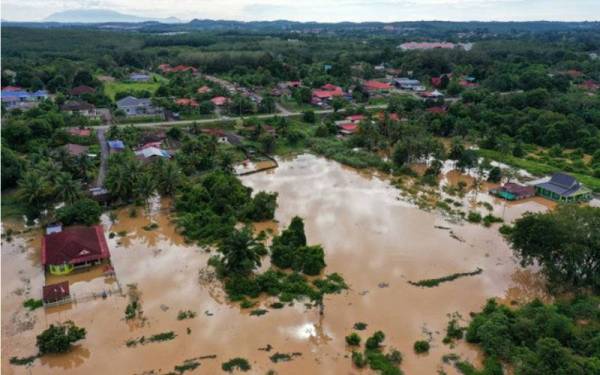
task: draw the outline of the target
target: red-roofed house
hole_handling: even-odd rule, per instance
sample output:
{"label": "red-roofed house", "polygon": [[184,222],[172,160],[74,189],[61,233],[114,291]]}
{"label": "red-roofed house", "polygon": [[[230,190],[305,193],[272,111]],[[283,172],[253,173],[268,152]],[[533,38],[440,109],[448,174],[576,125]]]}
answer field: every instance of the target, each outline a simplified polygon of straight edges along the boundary
{"label": "red-roofed house", "polygon": [[466,80],[462,79],[464,80],[460,80],[459,83],[460,86],[466,88],[472,88],[479,87],[479,84],[474,82],[470,82]]}
{"label": "red-roofed house", "polygon": [[343,95],[343,91],[341,87],[331,84],[326,84],[321,87],[321,89],[313,90],[312,95],[313,99],[312,100],[313,104],[317,104],[325,100],[329,100],[334,97]]}
{"label": "red-roofed house", "polygon": [[67,227],[60,232],[45,235],[42,241],[41,257],[42,265],[55,275],[64,275],[70,273],[76,268],[87,267],[101,262],[110,258],[110,252],[104,234],[102,226],[98,225],[90,227],[80,226]]}
{"label": "red-roofed house", "polygon": [[181,98],[175,101],[176,104],[180,106],[198,107],[199,105],[195,99]]}
{"label": "red-roofed house", "polygon": [[334,85],[330,83],[327,83],[321,87],[322,90],[329,91],[341,91],[342,89],[338,86]]}
{"label": "red-roofed house", "polygon": [[386,91],[391,89],[392,85],[388,83],[378,81],[374,80],[369,80],[364,82],[363,87],[368,91]]}
{"label": "red-roofed house", "polygon": [[21,87],[17,86],[7,86],[3,88],[2,87],[2,91],[14,92],[15,91],[22,91],[23,89]]}
{"label": "red-roofed house", "polygon": [[197,89],[197,93],[200,94],[205,94],[210,92],[211,90],[211,88],[205,85]]}
{"label": "red-roofed house", "polygon": [[341,124],[337,125],[340,134],[345,135],[350,135],[355,133],[359,130],[358,125],[351,123],[343,123],[345,124]]}
{"label": "red-roofed house", "polygon": [[572,78],[577,78],[582,76],[583,74],[581,71],[573,69],[569,70],[568,69],[565,73]]}
{"label": "red-roofed house", "polygon": [[183,72],[190,71],[193,73],[197,73],[197,69],[193,67],[185,65],[178,65],[170,69],[171,72]]}
{"label": "red-roofed house", "polygon": [[351,123],[357,123],[361,121],[365,118],[365,116],[361,114],[354,114],[356,115],[351,115],[346,117],[346,120]]}
{"label": "red-roofed house", "polygon": [[79,96],[85,94],[91,94],[95,93],[95,89],[89,86],[84,85],[80,85],[71,89],[70,94],[74,96]]}
{"label": "red-roofed house", "polygon": [[434,114],[442,114],[446,113],[446,109],[443,107],[436,106],[434,107],[427,108],[427,111]]}
{"label": "red-roofed house", "polygon": [[579,86],[583,89],[591,91],[596,91],[600,89],[600,83],[596,82],[592,80],[586,80]]}
{"label": "red-roofed house", "polygon": [[212,98],[211,101],[215,106],[221,106],[226,105],[229,101],[229,99],[225,97],[221,96],[219,96]]}
{"label": "red-roofed house", "polygon": [[62,282],[43,286],[43,298],[42,298],[44,305],[56,305],[64,303],[68,303],[71,299],[68,280]]}
{"label": "red-roofed house", "polygon": [[[389,120],[394,121],[400,121],[400,118],[398,114],[396,113],[388,113],[388,116]],[[379,112],[377,115],[379,120],[382,121],[386,120],[385,119],[385,113],[383,112]]]}
{"label": "red-roofed house", "polygon": [[291,81],[287,82],[287,87],[292,88],[297,88],[301,86],[301,81],[297,80],[298,81]]}
{"label": "red-roofed house", "polygon": [[91,129],[87,128],[69,128],[68,131],[69,134],[74,136],[85,137],[89,137],[91,134]]}

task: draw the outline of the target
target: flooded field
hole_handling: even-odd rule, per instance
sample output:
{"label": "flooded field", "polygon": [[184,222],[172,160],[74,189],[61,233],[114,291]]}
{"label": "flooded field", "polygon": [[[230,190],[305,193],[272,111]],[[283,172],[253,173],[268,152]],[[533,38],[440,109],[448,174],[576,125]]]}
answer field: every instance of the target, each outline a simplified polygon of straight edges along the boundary
{"label": "flooded field", "polygon": [[[235,357],[246,357],[252,365],[251,374],[263,374],[272,369],[281,374],[335,374],[370,373],[352,366],[344,339],[356,322],[366,322],[369,328],[359,333],[364,339],[378,329],[386,333],[386,346],[399,349],[405,355],[402,367],[406,374],[435,374],[442,366],[450,374],[455,372],[441,361],[443,355],[452,352],[478,364],[480,353],[463,342],[452,348],[442,343],[449,314],[458,313],[466,320],[470,312],[479,310],[487,298],[496,297],[508,303],[544,296],[542,283],[534,271],[521,269],[495,226],[487,229],[481,225],[448,223],[439,213],[421,211],[400,197],[399,191],[384,178],[356,172],[335,162],[310,155],[302,155],[290,160],[280,161],[277,169],[241,177],[244,184],[258,190],[279,192],[276,222],[255,224],[257,230],[277,231],[297,215],[304,217],[308,242],[323,245],[326,251],[327,273],[340,272],[350,287],[346,293],[325,296],[324,315],[299,303],[257,317],[227,302],[221,287],[206,266],[210,253],[192,244],[187,244],[170,222],[170,204],[168,200],[156,201],[147,213],[139,207],[136,217],[130,217],[128,209],[118,210],[114,224],[106,215],[103,220],[116,278],[104,276],[100,269],[68,276],[77,303],[28,313],[21,305],[26,298],[39,298],[44,280],[40,264],[40,233],[36,230],[2,243],[2,374],[118,374],[167,373],[187,359],[210,355],[217,357],[200,360],[201,366],[192,373],[221,373],[221,363]],[[29,368],[9,365],[8,359],[13,356],[25,357],[35,353],[35,337],[51,323],[70,320],[87,329],[87,337],[68,355],[42,357]],[[476,199],[490,202],[495,213],[503,213],[508,221],[528,210],[545,210],[546,206],[535,201],[507,205],[480,191]],[[484,271],[479,275],[463,278],[432,288],[419,288],[407,282],[439,277],[458,272],[471,272],[478,268]],[[126,322],[124,312],[129,299],[126,294],[135,286],[142,305],[142,318]],[[173,330],[177,336],[174,340],[127,347],[126,340]],[[426,355],[413,354],[413,342],[432,337],[432,350]],[[275,353],[302,353],[289,362],[272,363],[269,357]],[[184,309],[198,313],[194,319],[178,320],[177,314]],[[92,296],[109,290],[116,292],[105,298]],[[145,230],[150,223],[158,224],[157,229]],[[258,348],[273,347],[269,352]]]}

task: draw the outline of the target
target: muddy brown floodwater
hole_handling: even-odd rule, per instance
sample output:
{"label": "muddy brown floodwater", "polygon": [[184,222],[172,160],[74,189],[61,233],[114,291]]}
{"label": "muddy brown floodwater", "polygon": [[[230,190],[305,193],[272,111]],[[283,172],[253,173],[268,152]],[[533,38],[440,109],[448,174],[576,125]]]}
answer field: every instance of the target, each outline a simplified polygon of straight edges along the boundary
{"label": "muddy brown floodwater", "polygon": [[[398,348],[404,355],[402,369],[408,374],[433,374],[443,366],[448,373],[456,373],[440,359],[451,351],[475,363],[481,360],[478,350],[462,342],[452,349],[442,343],[449,314],[457,312],[467,321],[470,311],[478,311],[488,298],[496,297],[508,302],[525,301],[543,294],[543,285],[534,271],[521,269],[495,227],[490,229],[480,225],[447,223],[440,214],[422,211],[399,198],[399,191],[383,178],[356,172],[332,161],[310,155],[301,155],[294,159],[281,161],[278,169],[243,177],[243,183],[255,189],[279,192],[276,223],[261,223],[256,229],[282,229],[295,214],[304,218],[308,241],[312,244],[322,243],[326,251],[327,273],[340,272],[351,288],[346,293],[326,296],[324,316],[300,303],[256,317],[226,301],[220,285],[212,279],[206,267],[210,253],[183,240],[170,222],[169,200],[156,201],[147,213],[139,208],[137,217],[130,217],[127,209],[117,211],[117,222],[102,218],[106,233],[128,231],[108,239],[117,280],[105,277],[99,269],[66,277],[78,302],[65,306],[26,313],[21,302],[30,297],[39,298],[44,280],[39,263],[40,233],[36,229],[2,245],[2,374],[140,374],[145,372],[166,373],[186,359],[215,354],[217,359],[203,359],[197,373],[221,373],[221,363],[237,356],[251,360],[252,373],[263,374],[271,369],[283,374],[334,374],[367,373],[352,366],[344,339],[356,322],[368,322],[368,329],[360,333],[363,339],[377,330],[385,331],[387,347]],[[31,368],[9,365],[8,358],[28,356],[35,353],[35,336],[51,323],[70,320],[87,329],[87,337],[68,354],[37,359]],[[472,271],[480,266],[484,273],[429,288],[411,286],[407,281],[438,277],[457,272]],[[135,284],[140,297],[143,318],[128,323],[124,318],[128,284]],[[177,336],[174,340],[130,347],[124,345],[128,339],[160,333],[173,330]],[[430,333],[432,338],[432,349],[428,355],[415,355],[412,348],[415,340],[426,339]],[[274,352],[303,354],[288,362],[272,363],[269,358]],[[178,321],[177,313],[181,310],[191,310],[197,312],[196,318]],[[91,294],[120,288],[124,293],[94,298]],[[142,228],[153,221],[159,227],[148,232]],[[274,348],[269,352],[258,350],[268,345]]]}

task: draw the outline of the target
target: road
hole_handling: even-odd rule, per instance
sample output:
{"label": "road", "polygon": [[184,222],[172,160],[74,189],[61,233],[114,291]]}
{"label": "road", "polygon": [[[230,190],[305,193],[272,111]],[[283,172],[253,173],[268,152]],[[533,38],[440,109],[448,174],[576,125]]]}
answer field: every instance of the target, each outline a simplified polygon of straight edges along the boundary
{"label": "road", "polygon": [[96,187],[103,187],[104,180],[105,178],[108,165],[108,161],[109,153],[108,146],[105,137],[105,127],[98,127],[96,131],[97,136],[101,149],[101,161],[96,183]]}
{"label": "road", "polygon": [[[193,123],[204,124],[241,119],[243,117],[226,117],[213,119],[188,120],[152,122],[132,124],[136,127],[153,127],[170,126],[189,125]],[[302,112],[291,112],[286,110],[286,112],[284,113],[266,114],[250,116],[254,118],[263,119],[277,117],[290,117],[302,115]],[[384,109],[388,106],[385,103],[380,105],[375,105],[365,106],[366,109]],[[316,110],[315,114],[321,114],[334,113],[333,109],[329,109],[325,110]],[[111,125],[106,125],[96,126],[95,129],[108,129]],[[122,124],[119,126],[127,126],[131,124]],[[343,108],[340,112],[344,112]]]}

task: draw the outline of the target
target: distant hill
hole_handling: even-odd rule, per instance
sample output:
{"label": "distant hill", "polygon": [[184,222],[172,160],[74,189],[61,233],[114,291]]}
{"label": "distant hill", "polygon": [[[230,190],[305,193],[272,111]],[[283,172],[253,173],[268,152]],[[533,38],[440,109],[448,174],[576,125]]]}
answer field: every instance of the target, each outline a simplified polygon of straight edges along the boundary
{"label": "distant hill", "polygon": [[153,21],[165,23],[180,23],[182,21],[174,17],[164,18],[149,18],[125,14],[110,10],[102,9],[81,9],[79,10],[68,10],[54,13],[45,19],[46,22],[73,23],[106,23],[110,22],[135,23]]}

